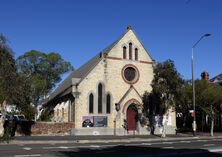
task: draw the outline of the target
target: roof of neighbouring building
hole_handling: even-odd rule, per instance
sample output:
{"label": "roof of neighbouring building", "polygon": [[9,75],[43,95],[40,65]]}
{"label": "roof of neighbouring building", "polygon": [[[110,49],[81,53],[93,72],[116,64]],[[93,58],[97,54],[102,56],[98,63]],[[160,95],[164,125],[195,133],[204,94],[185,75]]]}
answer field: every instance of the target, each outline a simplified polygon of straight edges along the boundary
{"label": "roof of neighbouring building", "polygon": [[220,74],[210,79],[210,82],[217,83],[221,84],[222,86],[222,74]]}

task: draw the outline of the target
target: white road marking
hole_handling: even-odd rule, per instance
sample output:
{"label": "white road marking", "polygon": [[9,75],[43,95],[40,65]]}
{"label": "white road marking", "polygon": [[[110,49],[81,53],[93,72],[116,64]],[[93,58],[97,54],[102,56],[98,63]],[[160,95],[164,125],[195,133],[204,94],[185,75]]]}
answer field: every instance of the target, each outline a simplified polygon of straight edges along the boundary
{"label": "white road marking", "polygon": [[153,144],[149,143],[142,143],[142,145],[148,145],[149,146]]}
{"label": "white road marking", "polygon": [[61,146],[58,148],[63,149],[68,149],[70,147]]}
{"label": "white road marking", "polygon": [[173,142],[162,142],[162,144],[173,144]]}
{"label": "white road marking", "polygon": [[32,149],[33,148],[28,147],[24,147],[23,149],[28,151]]}
{"label": "white road marking", "polygon": [[164,149],[173,149],[175,147],[161,147]]}
{"label": "white road marking", "polygon": [[191,141],[180,141],[180,143],[191,143]]}
{"label": "white road marking", "polygon": [[209,152],[222,152],[222,151],[221,147],[220,149],[208,149]]}
{"label": "white road marking", "polygon": [[42,155],[40,154],[32,154],[28,155],[15,155],[15,157],[40,157]]}
{"label": "white road marking", "polygon": [[98,145],[91,145],[88,147],[95,148],[100,148],[100,146]]}
{"label": "white road marking", "polygon": [[105,141],[104,143],[109,143],[109,141]]}
{"label": "white road marking", "polygon": [[210,140],[208,140],[196,140],[199,142],[206,142]]}
{"label": "white road marking", "polygon": [[100,145],[102,146],[96,145],[90,145],[76,146],[71,146],[65,147],[65,146],[51,147],[42,147],[42,149],[60,149],[58,148],[62,149],[66,149],[81,148],[89,148],[89,147],[93,148],[108,147],[112,147],[119,146],[119,144],[114,145],[110,144],[106,145]]}
{"label": "white road marking", "polygon": [[141,145],[136,143],[134,143],[136,144],[132,143],[130,144],[122,144],[125,146],[130,146]]}
{"label": "white road marking", "polygon": [[216,144],[206,144],[202,145],[206,147],[207,146],[214,146]]}

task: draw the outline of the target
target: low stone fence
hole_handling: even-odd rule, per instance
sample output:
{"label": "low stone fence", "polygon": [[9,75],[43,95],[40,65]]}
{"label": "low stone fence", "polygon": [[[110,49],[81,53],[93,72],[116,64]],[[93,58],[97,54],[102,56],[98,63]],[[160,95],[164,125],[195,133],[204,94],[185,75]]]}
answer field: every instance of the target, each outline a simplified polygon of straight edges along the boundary
{"label": "low stone fence", "polygon": [[71,129],[75,127],[74,123],[68,123],[46,122],[35,122],[25,121],[18,124],[17,123],[16,135],[69,135],[71,130]]}

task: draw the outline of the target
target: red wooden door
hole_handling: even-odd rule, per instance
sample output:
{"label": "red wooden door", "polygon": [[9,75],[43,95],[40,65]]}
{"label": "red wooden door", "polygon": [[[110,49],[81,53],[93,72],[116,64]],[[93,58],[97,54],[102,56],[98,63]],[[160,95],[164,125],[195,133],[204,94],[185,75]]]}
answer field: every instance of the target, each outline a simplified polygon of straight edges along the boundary
{"label": "red wooden door", "polygon": [[126,118],[127,122],[127,130],[130,130],[128,131],[132,130],[136,130],[136,120],[137,112],[134,110],[130,108],[128,108],[127,111],[127,120]]}

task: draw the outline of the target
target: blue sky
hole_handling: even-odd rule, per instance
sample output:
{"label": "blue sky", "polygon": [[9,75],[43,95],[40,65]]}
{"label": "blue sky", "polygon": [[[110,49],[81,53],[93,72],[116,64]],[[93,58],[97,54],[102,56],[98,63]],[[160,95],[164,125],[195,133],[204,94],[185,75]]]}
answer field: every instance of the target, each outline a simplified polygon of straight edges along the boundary
{"label": "blue sky", "polygon": [[128,24],[131,24],[139,37],[154,59],[160,62],[169,59],[174,60],[178,70],[185,79],[191,79],[191,47],[204,33],[212,33],[212,36],[205,38],[199,43],[195,49],[195,77],[199,79],[201,71],[208,70],[211,78],[212,77],[222,72],[222,8],[222,0],[16,0],[0,0],[1,7],[0,20],[0,31],[9,39],[11,48],[14,50],[16,57],[32,49],[39,50],[45,52],[57,52],[61,54],[64,59],[70,61],[73,66],[77,68],[114,41],[125,31]]}

